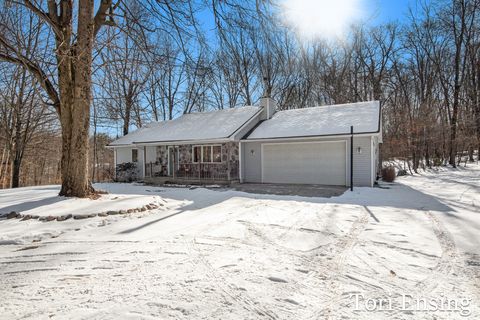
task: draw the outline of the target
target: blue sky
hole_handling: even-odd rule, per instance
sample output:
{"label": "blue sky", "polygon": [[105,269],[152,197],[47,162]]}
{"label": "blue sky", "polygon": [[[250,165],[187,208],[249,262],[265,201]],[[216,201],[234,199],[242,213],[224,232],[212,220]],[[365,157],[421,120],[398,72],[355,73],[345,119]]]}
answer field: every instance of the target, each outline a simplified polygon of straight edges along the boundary
{"label": "blue sky", "polygon": [[[359,0],[361,13],[363,20],[368,21],[369,24],[376,25],[394,21],[402,22],[406,20],[409,7],[415,6],[416,0]],[[203,26],[203,29],[207,32],[213,32],[215,25],[212,14],[209,9],[205,9],[200,15],[200,20]],[[280,2],[283,0],[276,0]]]}
{"label": "blue sky", "polygon": [[415,0],[364,0],[366,5],[365,9],[368,13],[373,15],[375,23],[381,23],[393,21],[397,20],[403,22],[408,12],[409,6],[415,6]]}

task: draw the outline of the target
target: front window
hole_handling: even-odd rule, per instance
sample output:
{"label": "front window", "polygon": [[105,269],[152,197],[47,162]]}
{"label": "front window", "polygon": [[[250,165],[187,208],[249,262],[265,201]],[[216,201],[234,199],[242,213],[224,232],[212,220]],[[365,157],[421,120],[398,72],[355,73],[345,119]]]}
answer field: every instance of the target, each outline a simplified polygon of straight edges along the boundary
{"label": "front window", "polygon": [[202,149],[202,162],[207,163],[213,162],[212,161],[212,147],[210,146],[203,146]]}
{"label": "front window", "polygon": [[213,146],[212,156],[213,160],[213,162],[221,162],[222,160],[221,150],[222,150],[221,146]]}
{"label": "front window", "polygon": [[201,146],[194,146],[193,149],[193,161],[194,163],[198,163],[201,162]]}
{"label": "front window", "polygon": [[138,162],[138,150],[136,149],[132,149],[132,162]]}
{"label": "front window", "polygon": [[219,163],[223,160],[222,159],[221,153],[222,149],[221,145],[207,145],[203,146],[193,146],[193,151],[192,149],[193,157],[193,163]]}

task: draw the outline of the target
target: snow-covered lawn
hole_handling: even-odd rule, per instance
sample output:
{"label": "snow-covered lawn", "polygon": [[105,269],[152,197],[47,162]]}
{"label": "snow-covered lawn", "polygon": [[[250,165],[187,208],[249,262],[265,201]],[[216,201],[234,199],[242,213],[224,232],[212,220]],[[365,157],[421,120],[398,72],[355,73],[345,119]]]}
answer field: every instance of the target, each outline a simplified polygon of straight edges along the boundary
{"label": "snow-covered lawn", "polygon": [[[64,199],[56,196],[59,187],[51,186],[0,191],[0,213],[15,210],[41,215],[126,209],[152,202],[165,204],[160,209],[149,212],[58,222],[0,220],[0,318],[69,319],[160,319],[175,318],[198,319],[392,319],[441,319],[464,318],[479,319],[480,312],[480,167],[471,165],[466,169],[450,170],[402,178],[387,188],[358,188],[337,198],[308,198],[249,194],[235,191],[139,186],[128,184],[107,184],[95,186],[111,193],[99,200]],[[415,299],[441,299],[456,302],[457,306],[443,304],[437,312],[419,312],[415,305],[403,311],[402,294],[409,304]]]}

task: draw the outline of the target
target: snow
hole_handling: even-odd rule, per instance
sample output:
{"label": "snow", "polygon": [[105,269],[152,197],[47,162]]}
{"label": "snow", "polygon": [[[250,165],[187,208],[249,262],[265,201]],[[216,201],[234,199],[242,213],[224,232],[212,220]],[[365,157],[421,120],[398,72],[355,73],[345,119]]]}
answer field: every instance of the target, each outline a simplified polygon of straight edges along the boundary
{"label": "snow", "polygon": [[224,139],[228,138],[244,124],[262,109],[258,107],[249,106],[208,112],[185,114],[178,118],[169,121],[153,122],[123,137],[112,142],[110,145],[115,146],[129,145],[135,143],[164,142],[198,140],[203,140]]}
{"label": "snow", "polygon": [[158,194],[149,191],[143,187],[120,183],[118,184],[98,184],[96,189],[108,192],[108,194],[102,195],[99,200],[72,198],[67,198],[58,196],[59,190],[58,186],[29,187],[17,189],[7,189],[1,191],[2,198],[0,202],[0,213],[7,213],[14,210],[26,215],[51,216],[59,216],[69,214],[88,214],[105,212],[112,210],[124,210],[138,208],[146,205],[150,203],[159,203],[161,198]]}
{"label": "snow", "polygon": [[[393,184],[385,184],[380,188],[359,188],[335,198],[318,198],[249,194],[221,188],[209,189],[168,188],[122,184],[95,185],[134,202],[140,200],[164,202],[165,208],[145,213],[59,222],[0,220],[0,318],[105,319],[131,318],[140,319],[273,319],[340,319],[465,319],[458,311],[402,311],[398,300],[402,294],[428,299],[448,298],[460,302],[472,299],[460,309],[470,312],[468,319],[480,318],[480,191],[480,166],[470,164],[467,168],[403,177]],[[29,202],[30,210],[59,211],[66,199],[52,203],[46,199],[54,198],[59,187],[49,186],[0,191],[0,205],[11,209]],[[368,311],[354,308],[353,293],[377,300],[393,298],[393,310]],[[72,201],[67,211],[76,213],[76,203]],[[102,210],[108,201],[102,199],[97,201]],[[14,204],[15,193],[20,197]]]}
{"label": "snow", "polygon": [[380,105],[378,101],[365,102],[337,105],[324,106],[300,109],[295,109],[280,111],[274,114],[272,118],[261,123],[246,140],[288,137],[295,137],[316,136],[350,134],[350,127],[354,125],[354,132],[359,133],[375,133],[379,131],[379,127]]}

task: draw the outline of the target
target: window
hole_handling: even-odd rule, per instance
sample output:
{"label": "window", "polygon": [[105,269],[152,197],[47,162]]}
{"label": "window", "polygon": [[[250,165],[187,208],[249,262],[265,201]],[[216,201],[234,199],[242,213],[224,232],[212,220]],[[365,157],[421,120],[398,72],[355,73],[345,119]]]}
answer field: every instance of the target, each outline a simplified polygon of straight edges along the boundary
{"label": "window", "polygon": [[212,162],[212,147],[210,146],[203,146],[202,149],[202,162],[207,163]]}
{"label": "window", "polygon": [[201,162],[201,146],[194,146],[193,149],[193,162],[196,163]]}
{"label": "window", "polygon": [[221,150],[222,150],[221,146],[217,145],[219,146],[213,146],[213,152],[212,150],[213,157],[213,161],[211,162],[220,162],[222,161],[222,157]]}
{"label": "window", "polygon": [[222,155],[221,153],[222,149],[221,145],[207,145],[205,146],[193,146],[193,163],[218,163],[222,162]]}
{"label": "window", "polygon": [[132,162],[138,162],[138,149],[132,149]]}

